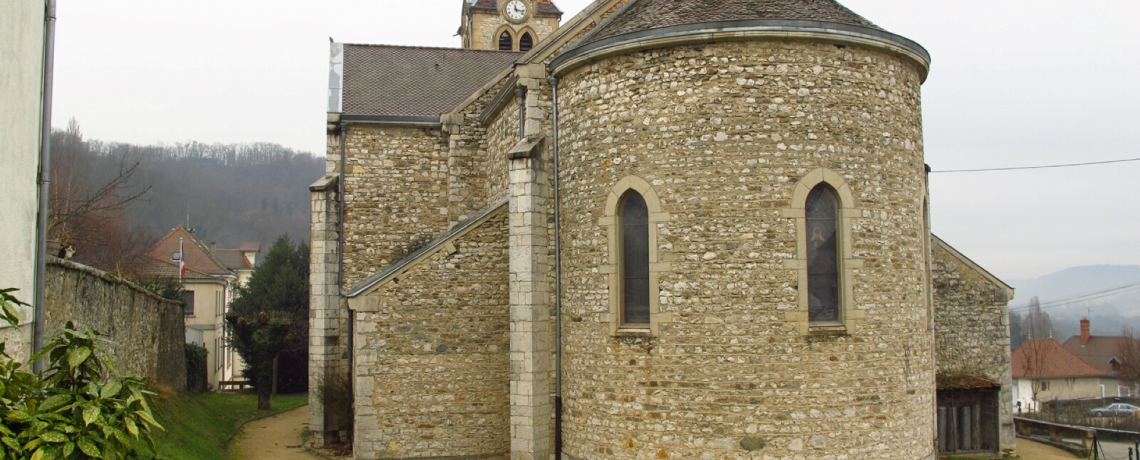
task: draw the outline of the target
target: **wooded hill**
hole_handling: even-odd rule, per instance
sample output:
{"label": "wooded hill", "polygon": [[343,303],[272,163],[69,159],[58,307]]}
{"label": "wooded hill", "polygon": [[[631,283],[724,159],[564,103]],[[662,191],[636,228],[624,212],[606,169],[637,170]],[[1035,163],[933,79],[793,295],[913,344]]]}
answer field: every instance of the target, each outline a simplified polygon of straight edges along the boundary
{"label": "wooded hill", "polygon": [[[206,243],[216,242],[219,248],[236,248],[242,241],[259,241],[266,252],[277,236],[287,233],[295,241],[308,241],[310,195],[307,187],[324,173],[324,158],[269,143],[237,144],[208,144],[197,142],[144,146],[84,139],[74,121],[66,130],[57,130],[52,134],[53,208],[78,207],[83,198],[97,193],[100,188],[119,179],[121,183],[110,196],[98,198],[107,209],[100,209],[94,223],[79,220],[52,229],[57,238],[76,247],[76,260],[106,269],[110,259],[99,252],[138,253],[179,224],[193,229],[196,235]],[[117,208],[112,205],[119,201],[127,201]]]}

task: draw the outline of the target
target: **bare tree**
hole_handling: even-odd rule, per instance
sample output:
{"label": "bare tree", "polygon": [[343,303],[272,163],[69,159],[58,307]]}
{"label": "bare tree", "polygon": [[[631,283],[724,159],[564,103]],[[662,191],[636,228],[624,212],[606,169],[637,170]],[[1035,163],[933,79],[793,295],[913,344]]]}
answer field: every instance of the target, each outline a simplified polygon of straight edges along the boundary
{"label": "bare tree", "polygon": [[1047,389],[1047,367],[1051,361],[1049,357],[1051,349],[1054,345],[1059,347],[1052,338],[1036,338],[1025,341],[1013,354],[1015,365],[1019,365],[1024,371],[1025,378],[1030,379],[1031,393],[1031,398],[1033,402],[1033,410],[1039,410],[1039,393]]}
{"label": "bare tree", "polygon": [[115,158],[99,158],[99,154],[90,150],[83,138],[78,124],[73,118],[65,131],[56,131],[53,136],[52,178],[49,202],[48,233],[65,248],[71,247],[80,252],[83,261],[108,270],[120,265],[124,257],[143,248],[145,236],[128,230],[125,209],[128,204],[143,197],[152,187],[139,185],[133,179],[141,164],[141,159],[122,155]]}
{"label": "bare tree", "polygon": [[1135,388],[1140,381],[1140,338],[1137,338],[1134,331],[1131,327],[1126,327],[1122,329],[1121,337],[1117,343],[1117,358],[1122,361],[1116,373],[1118,378],[1128,382],[1130,387]]}

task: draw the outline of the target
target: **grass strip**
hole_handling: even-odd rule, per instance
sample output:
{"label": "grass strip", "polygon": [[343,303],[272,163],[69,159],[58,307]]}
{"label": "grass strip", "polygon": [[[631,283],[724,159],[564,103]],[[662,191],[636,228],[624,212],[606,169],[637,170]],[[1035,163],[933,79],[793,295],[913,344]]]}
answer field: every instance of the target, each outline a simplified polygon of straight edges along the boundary
{"label": "grass strip", "polygon": [[158,451],[157,460],[228,460],[227,449],[229,441],[237,432],[243,424],[251,420],[272,415],[304,405],[308,400],[307,394],[279,395],[272,401],[273,411],[260,411],[256,409],[257,398],[254,392],[216,393],[165,395],[153,398],[153,411],[166,431],[153,434]]}

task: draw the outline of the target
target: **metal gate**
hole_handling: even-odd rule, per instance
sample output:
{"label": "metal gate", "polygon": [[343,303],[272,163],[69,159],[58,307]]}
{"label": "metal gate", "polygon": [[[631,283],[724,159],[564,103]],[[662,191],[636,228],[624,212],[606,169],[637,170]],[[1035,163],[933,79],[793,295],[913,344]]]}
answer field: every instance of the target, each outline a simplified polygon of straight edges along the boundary
{"label": "metal gate", "polygon": [[999,451],[999,439],[998,392],[993,389],[971,389],[969,390],[938,390],[937,398],[938,404],[937,416],[938,436],[938,448],[940,453]]}

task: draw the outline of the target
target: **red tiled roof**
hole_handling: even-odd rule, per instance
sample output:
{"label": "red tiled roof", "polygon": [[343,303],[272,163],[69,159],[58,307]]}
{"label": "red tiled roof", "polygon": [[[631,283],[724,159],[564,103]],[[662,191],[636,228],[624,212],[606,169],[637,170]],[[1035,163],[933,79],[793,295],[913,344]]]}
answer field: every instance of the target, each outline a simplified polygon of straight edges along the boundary
{"label": "red tiled roof", "polygon": [[346,44],[344,48],[344,113],[356,115],[436,116],[450,111],[498,74],[509,67],[520,57],[522,53],[465,49]]}
{"label": "red tiled roof", "polygon": [[1110,361],[1114,358],[1121,360],[1117,345],[1128,338],[1120,336],[1090,336],[1087,344],[1081,345],[1079,334],[1071,337],[1063,344],[1064,348],[1098,370],[1110,374],[1115,372]]}
{"label": "red tiled roof", "polygon": [[880,29],[871,22],[833,0],[633,0],[629,7],[614,17],[608,24],[604,24],[589,41],[595,41],[622,34],[663,27],[708,22],[755,19],[812,20],[851,24]]}
{"label": "red tiled roof", "polygon": [[209,249],[191,233],[179,225],[147,251],[146,255],[159,261],[170,261],[173,254],[179,252],[180,240],[183,243],[185,254],[183,255],[187,268],[211,275],[227,275],[232,273],[223,264],[210,254]]}
{"label": "red tiled roof", "polygon": [[[152,257],[146,256],[138,256],[131,261],[135,271],[139,276],[146,278],[179,278],[179,268],[177,263],[158,260]],[[185,275],[181,279],[192,280],[218,280],[213,276],[191,269],[187,269]]]}
{"label": "red tiled roof", "polygon": [[1012,376],[1016,378],[1045,378],[1110,376],[1108,374],[1093,367],[1063,347],[1050,337],[1046,339],[1031,339],[1025,342],[1012,353]]}
{"label": "red tiled roof", "polygon": [[[541,13],[562,14],[562,11],[550,0],[536,0],[535,3],[537,12]],[[472,6],[472,8],[479,9],[497,9],[498,5],[496,0],[477,0]]]}

